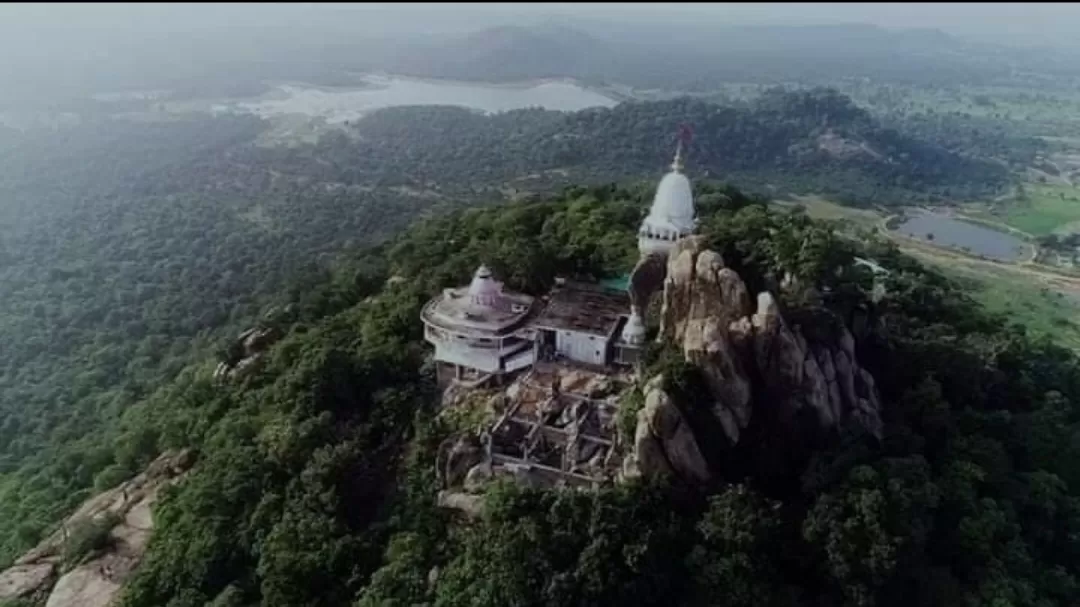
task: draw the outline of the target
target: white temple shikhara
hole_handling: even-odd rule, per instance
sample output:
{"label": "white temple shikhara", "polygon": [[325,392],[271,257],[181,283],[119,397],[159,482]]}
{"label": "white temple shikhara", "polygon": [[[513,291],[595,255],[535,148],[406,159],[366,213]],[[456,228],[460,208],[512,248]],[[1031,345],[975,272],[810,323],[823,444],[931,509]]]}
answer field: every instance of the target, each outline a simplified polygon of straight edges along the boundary
{"label": "white temple shikhara", "polygon": [[[662,179],[658,187],[649,213],[643,222],[639,231],[638,246],[641,259],[654,255],[666,257],[680,238],[692,234],[696,227],[696,221],[691,184],[684,172],[683,146],[689,132],[684,130],[681,134],[671,170]],[[621,334],[621,341],[631,345],[643,345],[646,338],[646,329],[643,316],[645,311],[632,307],[630,316]]]}
{"label": "white temple shikhara", "polygon": [[[435,346],[434,359],[440,384],[461,381],[480,383],[531,367],[539,360],[557,359],[595,368],[636,363],[645,341],[644,311],[631,308],[629,294],[596,285],[559,280],[555,289],[544,298],[506,291],[483,264],[476,271],[470,285],[466,288],[448,289],[425,305],[421,314],[425,327],[425,339]],[[684,172],[685,130],[669,172],[660,181],[649,213],[639,229],[638,246],[642,258],[656,255],[666,257],[679,239],[693,233],[696,223],[691,184]]]}
{"label": "white temple shikhara", "polygon": [[681,138],[670,170],[660,181],[649,214],[643,222],[639,231],[638,244],[642,257],[656,253],[667,254],[673,247],[677,240],[693,232],[695,228],[695,215],[690,181],[683,172],[684,166],[683,154],[684,144]]}

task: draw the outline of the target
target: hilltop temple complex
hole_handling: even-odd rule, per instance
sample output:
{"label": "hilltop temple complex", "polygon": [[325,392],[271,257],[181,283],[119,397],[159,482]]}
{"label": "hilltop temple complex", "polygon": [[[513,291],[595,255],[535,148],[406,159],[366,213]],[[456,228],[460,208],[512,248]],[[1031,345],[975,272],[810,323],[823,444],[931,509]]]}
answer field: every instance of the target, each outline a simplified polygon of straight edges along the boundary
{"label": "hilltop temple complex", "polygon": [[[550,486],[595,486],[610,479],[621,463],[615,421],[619,395],[630,384],[646,341],[645,310],[648,302],[632,302],[631,291],[559,278],[550,293],[537,297],[511,291],[498,281],[486,265],[479,266],[467,286],[446,289],[426,304],[421,313],[426,341],[434,346],[433,359],[439,384],[447,390],[444,402],[459,402],[449,395],[487,394],[486,388],[496,388],[496,419],[483,429],[479,444],[449,446],[440,465],[444,478],[462,482],[462,453],[470,454],[468,469],[490,475],[507,474]],[[648,214],[638,231],[638,248],[644,265],[664,263],[678,240],[694,232],[696,222],[690,181],[684,173],[684,144],[681,138],[670,171],[661,179]]]}
{"label": "hilltop temple complex", "polygon": [[[474,386],[503,383],[509,376],[531,368],[539,362],[556,362],[593,370],[628,368],[638,362],[645,340],[644,306],[633,305],[627,292],[593,284],[557,279],[555,288],[545,296],[537,298],[507,290],[483,264],[476,271],[470,284],[466,287],[446,289],[424,307],[421,315],[425,328],[425,339],[435,347],[433,356],[440,385],[446,386],[453,382]],[[649,212],[638,232],[638,247],[642,257],[654,256],[665,257],[678,240],[694,231],[696,222],[691,184],[684,172],[684,143],[681,137],[671,169],[660,181]]]}

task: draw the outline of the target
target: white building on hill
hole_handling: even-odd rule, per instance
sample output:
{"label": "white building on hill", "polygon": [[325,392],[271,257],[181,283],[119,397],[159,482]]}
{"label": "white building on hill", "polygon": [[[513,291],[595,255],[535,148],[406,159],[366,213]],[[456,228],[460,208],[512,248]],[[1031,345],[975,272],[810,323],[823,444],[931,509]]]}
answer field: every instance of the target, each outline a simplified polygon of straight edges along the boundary
{"label": "white building on hill", "polygon": [[548,297],[544,308],[530,324],[535,330],[539,356],[544,359],[567,360],[594,367],[633,363],[637,359],[633,354],[640,348],[629,346],[635,352],[626,352],[628,346],[619,339],[622,328],[629,317],[629,298],[626,292],[614,290],[598,285],[560,280]]}
{"label": "white building on hill", "polygon": [[534,298],[528,295],[504,291],[502,284],[494,279],[487,266],[481,266],[476,272],[470,285],[466,288],[448,289],[425,305],[420,316],[425,325],[425,339],[435,346],[434,358],[440,383],[445,383],[451,379],[480,381],[489,377],[496,377],[531,366],[535,359],[534,334],[524,326],[536,311]]}

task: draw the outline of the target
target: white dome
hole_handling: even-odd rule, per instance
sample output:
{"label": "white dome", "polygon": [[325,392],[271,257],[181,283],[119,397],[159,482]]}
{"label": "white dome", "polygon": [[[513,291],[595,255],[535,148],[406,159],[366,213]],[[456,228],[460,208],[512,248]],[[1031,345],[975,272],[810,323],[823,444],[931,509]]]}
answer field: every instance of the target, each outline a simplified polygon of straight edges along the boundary
{"label": "white dome", "polygon": [[490,271],[485,265],[481,265],[477,270],[469,286],[468,293],[471,301],[474,305],[487,307],[495,307],[501,298],[502,291],[501,284],[493,279]]}
{"label": "white dome", "polygon": [[688,178],[682,173],[673,171],[665,175],[660,182],[657,188],[649,215],[645,222],[658,226],[672,227],[682,235],[692,232],[694,227],[694,208],[691,184]]}
{"label": "white dome", "polygon": [[631,314],[622,332],[621,337],[625,343],[633,345],[639,345],[644,343],[646,335],[646,329],[641,316],[635,308]]}

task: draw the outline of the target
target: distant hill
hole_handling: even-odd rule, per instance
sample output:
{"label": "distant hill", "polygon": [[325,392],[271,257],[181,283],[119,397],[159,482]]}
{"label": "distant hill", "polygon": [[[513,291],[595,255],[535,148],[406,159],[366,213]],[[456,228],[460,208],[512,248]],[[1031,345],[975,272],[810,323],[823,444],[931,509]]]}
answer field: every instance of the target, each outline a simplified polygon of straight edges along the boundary
{"label": "distant hill", "polygon": [[482,30],[463,37],[417,47],[404,52],[391,67],[394,71],[419,75],[494,81],[528,79],[565,76],[577,76],[591,71],[596,63],[598,55],[604,55],[611,50],[601,41],[579,30],[556,25],[536,27],[505,26]]}
{"label": "distant hill", "polygon": [[246,163],[252,166],[272,166],[288,175],[331,175],[347,184],[376,183],[425,189],[436,183],[445,192],[466,192],[513,183],[527,191],[579,181],[594,182],[656,175],[670,163],[674,148],[673,136],[679,124],[691,124],[697,133],[690,148],[690,167],[696,175],[728,180],[757,191],[770,185],[771,192],[828,192],[856,204],[892,204],[958,197],[977,197],[997,192],[1009,179],[1005,166],[883,127],[846,97],[828,88],[799,92],[773,91],[747,107],[723,106],[686,98],[657,102],[634,102],[571,113],[537,110],[523,110],[488,116],[455,107],[398,107],[377,111],[354,125],[349,135],[328,136],[312,147],[252,151],[263,156]]}
{"label": "distant hill", "polygon": [[691,90],[710,88],[723,81],[824,83],[846,78],[869,78],[873,80],[922,84],[983,84],[1010,77],[1011,64],[1002,60],[1000,48],[970,44],[936,29],[887,29],[872,25],[854,24],[815,26],[692,27],[679,30],[669,25],[624,27],[595,34],[570,25],[552,24],[529,27],[498,27],[412,49],[387,63],[385,69],[420,76],[489,81],[514,80],[561,76],[593,81],[619,82],[633,86]]}

